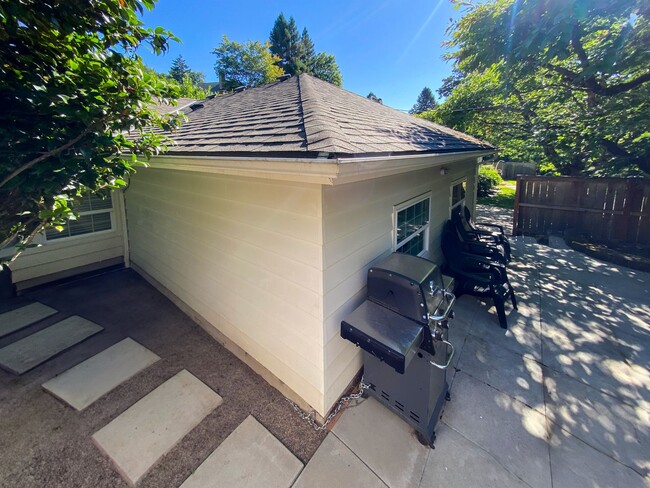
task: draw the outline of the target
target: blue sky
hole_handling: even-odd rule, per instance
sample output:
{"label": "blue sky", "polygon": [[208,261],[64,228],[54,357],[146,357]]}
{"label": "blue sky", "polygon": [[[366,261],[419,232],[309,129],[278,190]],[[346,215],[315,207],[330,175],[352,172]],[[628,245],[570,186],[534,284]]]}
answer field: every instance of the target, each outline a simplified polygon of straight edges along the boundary
{"label": "blue sky", "polygon": [[445,49],[441,47],[450,18],[458,18],[460,12],[453,9],[450,0],[330,0],[325,2],[256,0],[219,2],[204,0],[159,0],[154,10],[144,15],[143,20],[150,27],[162,26],[170,30],[182,40],[182,44],[175,44],[165,56],[158,57],[145,52],[141,53],[147,65],[161,72],[167,71],[176,56],[181,53],[191,68],[205,73],[207,81],[215,80],[213,48],[218,45],[223,34],[236,41],[266,40],[275,20],[280,12],[294,17],[300,30],[307,28],[317,50],[334,54],[342,72],[344,88],[364,96],[373,91],[385,104],[398,109],[407,110],[412,106],[423,87],[428,86],[435,91],[451,70],[450,64],[440,59]]}

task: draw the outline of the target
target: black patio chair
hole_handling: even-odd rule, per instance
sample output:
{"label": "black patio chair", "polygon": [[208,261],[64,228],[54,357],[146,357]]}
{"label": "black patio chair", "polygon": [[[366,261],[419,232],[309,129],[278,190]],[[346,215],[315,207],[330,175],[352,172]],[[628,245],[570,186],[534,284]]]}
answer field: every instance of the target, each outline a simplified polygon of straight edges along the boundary
{"label": "black patio chair", "polygon": [[507,255],[503,246],[497,243],[488,243],[481,241],[469,239],[463,239],[458,225],[451,221],[448,221],[449,233],[448,239],[450,239],[459,250],[465,252],[492,259],[505,265],[509,262]]}
{"label": "black patio chair", "polygon": [[466,294],[493,299],[501,327],[507,330],[507,320],[505,312],[505,302],[509,297],[515,310],[518,307],[513,287],[509,281],[505,264],[492,258],[477,255],[463,251],[458,245],[455,236],[456,230],[449,220],[444,228],[442,236],[442,249],[446,262],[442,270],[455,278],[455,293],[457,297]]}
{"label": "black patio chair", "polygon": [[511,252],[510,245],[505,235],[498,234],[487,232],[478,232],[473,230],[465,219],[463,209],[457,207],[452,213],[452,222],[456,228],[461,240],[466,243],[479,243],[489,247],[497,248],[505,258],[506,263],[510,262],[511,258]]}
{"label": "black patio chair", "polygon": [[506,234],[505,234],[503,226],[491,223],[474,221],[472,218],[469,208],[463,205],[463,210],[461,216],[463,219],[463,225],[467,224],[467,229],[482,235],[491,235],[496,236],[506,249],[506,252],[510,255],[511,248],[509,240]]}

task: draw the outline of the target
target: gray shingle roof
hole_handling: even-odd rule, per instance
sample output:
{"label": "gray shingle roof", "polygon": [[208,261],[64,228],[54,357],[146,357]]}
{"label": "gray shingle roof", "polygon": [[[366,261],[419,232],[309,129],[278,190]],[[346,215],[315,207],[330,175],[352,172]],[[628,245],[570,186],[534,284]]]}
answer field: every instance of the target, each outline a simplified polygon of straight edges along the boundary
{"label": "gray shingle roof", "polygon": [[268,155],[302,157],[316,156],[324,152],[334,156],[389,155],[416,153],[491,150],[493,146],[470,136],[396,110],[352,93],[306,74],[282,81],[247,90],[202,101],[203,106],[187,114],[190,119],[171,135],[177,145],[169,148],[169,154],[212,155]]}

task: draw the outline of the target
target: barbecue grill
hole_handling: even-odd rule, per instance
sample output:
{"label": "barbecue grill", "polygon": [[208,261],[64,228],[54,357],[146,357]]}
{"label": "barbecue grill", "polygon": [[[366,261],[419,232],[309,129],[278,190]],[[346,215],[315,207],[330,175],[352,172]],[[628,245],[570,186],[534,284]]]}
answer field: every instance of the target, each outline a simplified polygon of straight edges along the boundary
{"label": "barbecue grill", "polygon": [[368,393],[409,423],[417,431],[420,441],[433,447],[435,437],[434,428],[444,401],[449,399],[446,371],[453,357],[453,346],[448,341],[448,320],[453,317],[454,296],[449,290],[453,289],[453,279],[442,275],[437,265],[429,260],[404,254],[394,253],[369,269],[367,283],[367,300],[341,322],[341,336],[363,349],[364,373],[364,382],[369,385]]}

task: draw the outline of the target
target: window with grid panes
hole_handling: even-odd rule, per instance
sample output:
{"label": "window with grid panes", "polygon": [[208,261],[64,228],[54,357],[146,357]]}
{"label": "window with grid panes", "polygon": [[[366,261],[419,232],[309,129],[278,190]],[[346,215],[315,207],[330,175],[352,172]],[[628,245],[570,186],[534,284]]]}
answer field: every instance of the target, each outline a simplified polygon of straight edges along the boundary
{"label": "window with grid panes", "polygon": [[395,237],[394,242],[394,248],[396,252],[409,254],[417,256],[428,250],[428,236],[430,217],[430,195],[417,197],[394,208],[394,216],[395,226],[394,233]]}
{"label": "window with grid panes", "polygon": [[453,183],[451,187],[451,209],[461,204],[464,204],[465,200],[467,184],[467,179],[463,179],[463,180]]}
{"label": "window with grid panes", "polygon": [[46,238],[48,241],[111,230],[113,228],[112,219],[112,214],[113,210],[111,197],[102,198],[96,195],[87,195],[77,206],[79,217],[75,220],[70,220],[60,232],[54,228],[50,228],[46,230]]}

